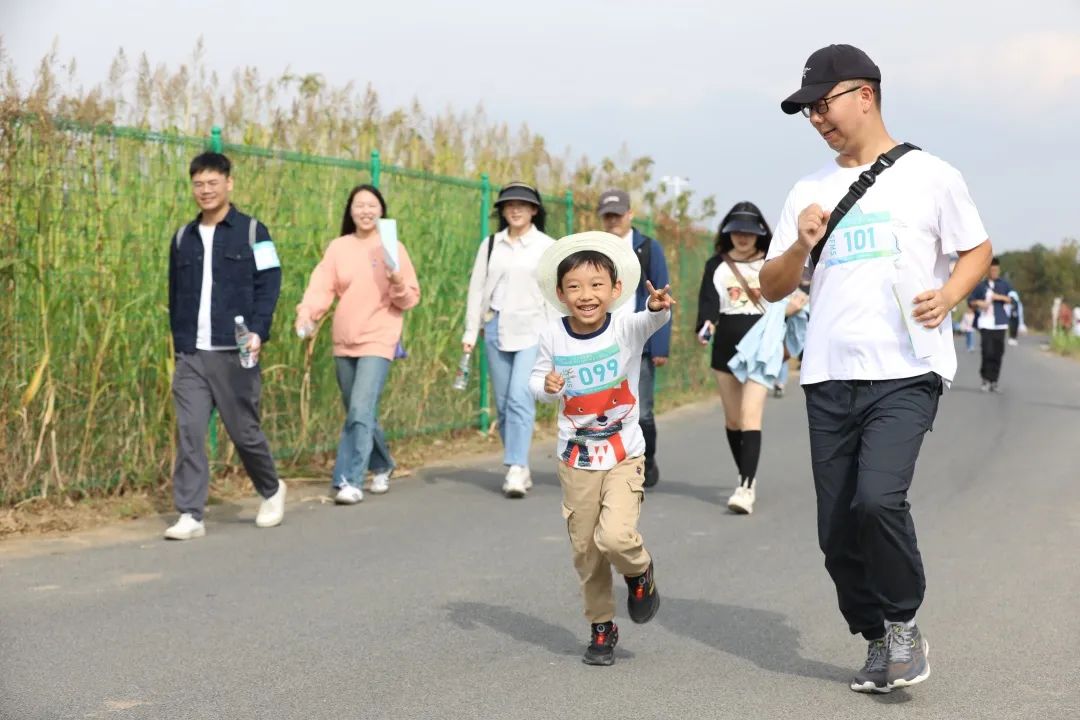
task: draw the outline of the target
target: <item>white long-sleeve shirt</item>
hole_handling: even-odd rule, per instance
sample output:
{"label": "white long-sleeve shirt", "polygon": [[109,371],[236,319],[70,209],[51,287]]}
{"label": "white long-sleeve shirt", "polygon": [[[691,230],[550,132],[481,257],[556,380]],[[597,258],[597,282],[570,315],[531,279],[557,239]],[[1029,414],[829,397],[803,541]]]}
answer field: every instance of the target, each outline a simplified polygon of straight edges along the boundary
{"label": "white long-sleeve shirt", "polygon": [[[546,402],[561,400],[558,422],[559,434],[557,449],[561,461],[572,467],[593,470],[610,469],[626,458],[645,454],[645,441],[639,426],[638,387],[642,352],[646,341],[671,318],[670,309],[657,312],[646,310],[637,313],[609,315],[601,329],[587,335],[580,335],[571,331],[567,317],[551,322],[541,333],[537,360],[530,377],[530,390],[537,399]],[[545,377],[553,368],[566,380],[560,394],[550,395],[544,389]]]}
{"label": "white long-sleeve shirt", "polygon": [[478,249],[469,284],[464,333],[461,342],[475,345],[480,329],[492,310],[493,299],[497,302],[499,315],[498,332],[498,344],[500,351],[515,352],[537,344],[541,329],[560,314],[549,304],[541,293],[537,283],[536,270],[541,256],[555,241],[534,226],[514,243],[509,242],[507,229],[495,234],[493,251],[488,259],[488,239],[484,238]]}

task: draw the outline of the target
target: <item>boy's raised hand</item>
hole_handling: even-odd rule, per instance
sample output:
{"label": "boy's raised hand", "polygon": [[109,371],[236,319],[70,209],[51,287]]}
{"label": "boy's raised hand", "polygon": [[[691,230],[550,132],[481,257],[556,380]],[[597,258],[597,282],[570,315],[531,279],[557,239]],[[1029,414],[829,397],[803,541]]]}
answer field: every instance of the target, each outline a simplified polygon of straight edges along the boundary
{"label": "boy's raised hand", "polygon": [[649,293],[649,298],[647,302],[647,307],[654,312],[669,309],[678,303],[669,293],[670,289],[670,283],[660,290],[656,290],[650,281],[646,281],[646,288]]}
{"label": "boy's raised hand", "polygon": [[565,385],[565,378],[553,368],[545,377],[544,390],[550,395],[555,395],[560,393]]}

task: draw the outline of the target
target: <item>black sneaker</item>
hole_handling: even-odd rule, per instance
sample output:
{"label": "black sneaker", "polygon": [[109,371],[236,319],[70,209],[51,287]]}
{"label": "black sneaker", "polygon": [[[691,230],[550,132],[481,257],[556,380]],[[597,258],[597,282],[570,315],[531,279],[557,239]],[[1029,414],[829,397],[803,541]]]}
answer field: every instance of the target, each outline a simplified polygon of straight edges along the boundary
{"label": "black sneaker", "polygon": [[854,692],[873,693],[889,693],[890,689],[887,682],[887,664],[888,658],[886,640],[883,638],[869,641],[866,661],[862,669],[857,672],[851,680],[850,687]]}
{"label": "black sneaker", "polygon": [[653,563],[651,563],[646,572],[636,577],[624,576],[628,586],[628,613],[632,621],[636,623],[646,623],[654,617],[659,607],[660,598],[653,576]]}
{"label": "black sneaker", "polygon": [[660,477],[658,465],[654,459],[647,459],[645,463],[645,469],[643,486],[647,488],[655,486],[659,482]]}
{"label": "black sneaker", "polygon": [[613,621],[606,623],[592,623],[591,628],[591,641],[582,659],[585,664],[607,666],[614,665],[614,649],[618,641],[618,627]]}
{"label": "black sneaker", "polygon": [[887,685],[889,689],[911,686],[922,682],[930,676],[930,668],[927,657],[928,653],[928,643],[914,623],[909,628],[904,622],[888,623],[886,636],[888,657],[887,668]]}

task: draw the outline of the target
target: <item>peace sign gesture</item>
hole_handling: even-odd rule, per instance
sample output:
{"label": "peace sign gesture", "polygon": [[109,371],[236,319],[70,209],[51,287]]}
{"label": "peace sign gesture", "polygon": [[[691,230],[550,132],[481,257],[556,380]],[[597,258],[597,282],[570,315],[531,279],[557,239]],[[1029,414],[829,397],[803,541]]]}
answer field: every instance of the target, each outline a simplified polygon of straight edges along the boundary
{"label": "peace sign gesture", "polygon": [[655,312],[669,309],[678,303],[669,293],[670,283],[660,290],[656,290],[650,281],[646,280],[646,288],[649,293],[649,297],[647,303],[647,307],[651,310]]}

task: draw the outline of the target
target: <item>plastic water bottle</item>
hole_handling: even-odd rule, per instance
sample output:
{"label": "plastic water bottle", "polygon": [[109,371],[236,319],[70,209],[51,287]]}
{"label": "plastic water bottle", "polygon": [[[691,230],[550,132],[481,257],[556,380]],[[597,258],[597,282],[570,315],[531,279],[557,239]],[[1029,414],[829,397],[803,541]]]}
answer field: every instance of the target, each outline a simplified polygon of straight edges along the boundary
{"label": "plastic water bottle", "polygon": [[253,368],[256,364],[256,360],[252,353],[247,349],[247,345],[250,339],[250,332],[245,323],[245,318],[241,315],[234,317],[235,327],[235,336],[239,352],[240,362],[241,366],[245,368]]}
{"label": "plastic water bottle", "polygon": [[466,352],[462,355],[452,387],[456,390],[462,391],[467,388],[471,365],[471,352]]}
{"label": "plastic water bottle", "polygon": [[297,336],[301,339],[305,339],[313,334],[315,330],[315,324],[309,321],[296,329]]}

